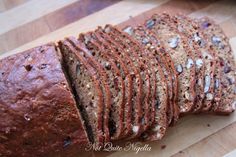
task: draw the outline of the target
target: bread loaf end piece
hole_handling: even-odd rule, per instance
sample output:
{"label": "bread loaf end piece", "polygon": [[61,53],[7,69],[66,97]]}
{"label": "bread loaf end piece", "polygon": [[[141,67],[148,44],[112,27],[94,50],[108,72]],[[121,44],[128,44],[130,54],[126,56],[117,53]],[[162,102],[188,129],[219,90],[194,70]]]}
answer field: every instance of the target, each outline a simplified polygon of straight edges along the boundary
{"label": "bread loaf end piece", "polygon": [[1,81],[0,86],[0,112],[1,116],[0,131],[1,142],[0,147],[0,155],[5,156],[72,156],[78,153],[80,149],[83,150],[89,142],[84,126],[84,123],[78,110],[67,79],[61,64],[61,56],[60,52],[56,50],[56,46],[52,43],[49,43],[6,58],[0,61],[0,66],[1,72],[0,77]]}

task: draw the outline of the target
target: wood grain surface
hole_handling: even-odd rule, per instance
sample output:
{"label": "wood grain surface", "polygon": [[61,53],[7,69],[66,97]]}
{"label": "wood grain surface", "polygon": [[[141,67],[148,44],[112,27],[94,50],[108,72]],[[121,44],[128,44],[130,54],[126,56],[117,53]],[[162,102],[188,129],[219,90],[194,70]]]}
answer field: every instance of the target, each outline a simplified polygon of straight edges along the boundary
{"label": "wood grain surface", "polygon": [[[113,24],[122,27],[142,21],[154,13],[158,13],[167,12],[171,14],[182,13],[186,14],[194,18],[199,18],[205,16],[211,17],[222,27],[226,34],[230,39],[230,43],[235,55],[236,53],[236,0],[123,0],[82,0],[78,1],[74,0],[17,0],[0,0],[0,58],[2,58],[50,41],[56,41],[70,35],[77,36],[80,32],[84,32],[95,29],[98,25]],[[170,128],[163,140],[157,142],[145,143],[151,146],[151,151],[145,151],[137,153],[133,151],[127,151],[97,152],[93,155],[99,157],[104,156],[115,157],[124,156],[129,157],[133,156],[138,157],[168,156],[181,157],[216,157],[225,156],[229,157],[236,156],[236,113],[229,116],[194,115],[181,118],[176,126]]]}

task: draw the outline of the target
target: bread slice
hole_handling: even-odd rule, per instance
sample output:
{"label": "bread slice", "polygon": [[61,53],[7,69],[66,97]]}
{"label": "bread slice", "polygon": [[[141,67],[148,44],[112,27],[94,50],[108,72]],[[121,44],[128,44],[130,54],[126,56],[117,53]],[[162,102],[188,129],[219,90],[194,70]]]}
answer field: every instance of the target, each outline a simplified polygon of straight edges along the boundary
{"label": "bread slice", "polygon": [[204,85],[205,67],[205,61],[202,53],[204,52],[205,54],[206,50],[200,50],[201,48],[197,42],[197,41],[194,40],[194,37],[198,37],[198,33],[196,33],[196,31],[191,22],[187,21],[187,17],[186,19],[185,16],[179,15],[174,16],[170,16],[167,14],[162,15],[165,16],[171,24],[178,32],[179,33],[186,37],[187,40],[191,49],[193,55],[195,67],[195,78],[196,82],[195,87],[196,96],[195,103],[194,107],[191,112],[196,112],[196,110],[200,110],[200,109],[203,105],[203,100],[205,96],[204,91]]}
{"label": "bread slice", "polygon": [[77,94],[76,96],[79,103],[78,106],[85,120],[88,133],[89,133],[90,138],[93,143],[102,144],[104,141],[103,120],[105,104],[104,101],[104,94],[102,90],[101,84],[102,84],[97,73],[97,70],[90,65],[87,61],[81,54],[80,50],[75,48],[68,40],[64,40],[59,42],[59,46],[63,55],[65,63],[68,69],[69,76],[71,77],[72,83],[75,89]]}
{"label": "bread slice", "polygon": [[[233,53],[230,46],[228,39],[219,25],[215,24],[213,21],[206,17],[199,20],[199,21],[201,28],[206,34],[208,40],[211,45],[211,47],[215,50],[216,54],[216,56],[220,58],[219,59],[220,67],[216,67],[222,72],[222,76],[220,80],[221,89],[222,91],[220,100],[214,104],[211,110],[216,113],[223,114],[228,114],[234,111],[235,109],[236,100],[235,93],[235,77],[235,65]],[[217,82],[216,84],[215,88],[216,86],[217,88]]]}
{"label": "bread slice", "polygon": [[78,109],[77,108],[76,103],[65,72],[62,65],[62,60],[60,51],[57,50],[54,43],[49,43],[8,57],[0,60],[0,81],[0,112],[1,116],[0,129],[0,156],[27,156],[31,155],[36,156],[55,156],[55,149],[57,156],[72,156],[81,152],[89,142],[89,140],[85,129],[84,122]]}
{"label": "bread slice", "polygon": [[[148,54],[148,53],[137,41],[132,38],[127,34],[113,26],[109,25],[105,26],[105,31],[109,31],[109,33],[114,35],[115,36],[116,36],[117,41],[121,43],[123,47],[130,51],[129,56],[130,54],[130,57],[134,63],[137,62],[135,67],[139,68],[140,72],[143,81],[143,85],[142,104],[143,104],[142,113],[141,125],[142,131],[141,130],[139,134],[140,134],[146,130],[151,126],[152,122],[150,122],[150,104],[154,104],[154,94],[153,90],[151,90],[151,84],[155,84],[155,80],[154,79],[155,73],[152,68],[149,67],[149,59],[146,54]],[[138,134],[135,136],[139,136]]]}
{"label": "bread slice", "polygon": [[[192,110],[196,107],[195,106],[202,106],[202,104],[204,97],[204,87],[205,69],[205,60],[204,60],[202,52],[201,50],[200,52],[200,47],[197,42],[194,42],[192,34],[187,33],[185,33],[189,31],[187,30],[185,32],[182,30],[189,29],[184,27],[191,27],[192,25],[192,23],[187,24],[187,26],[183,26],[186,24],[182,20],[180,15],[178,16],[171,16],[167,14],[163,14],[161,15],[162,17],[161,18],[173,28],[178,31],[176,32],[186,38],[187,43],[188,41],[188,46],[191,50],[192,53],[193,63],[195,66],[195,81],[196,79],[195,88],[194,86],[195,90],[196,96],[194,107]],[[206,52],[207,51],[203,51],[205,54]],[[199,63],[201,64],[196,64]]]}
{"label": "bread slice", "polygon": [[172,124],[176,123],[179,117],[179,109],[177,103],[177,87],[178,89],[177,80],[177,75],[173,62],[170,57],[165,51],[162,47],[162,46],[159,40],[155,38],[155,37],[151,31],[146,29],[142,26],[138,26],[134,28],[130,26],[127,27],[123,30],[136,39],[145,46],[145,48],[149,50],[148,52],[152,54],[157,60],[161,67],[165,76],[166,82],[167,80],[168,90],[168,122],[169,124],[173,123]]}
{"label": "bread slice", "polygon": [[100,45],[96,40],[96,38],[93,34],[92,32],[89,32],[85,34],[80,34],[79,39],[81,42],[85,43],[87,48],[93,56],[97,62],[98,61],[101,64],[106,71],[108,78],[108,85],[110,86],[111,94],[112,94],[111,101],[112,103],[110,116],[112,117],[109,120],[109,127],[110,133],[112,140],[116,140],[119,139],[122,133],[123,129],[124,114],[125,86],[124,80],[122,78],[121,73],[116,64],[114,58],[113,58],[106,52],[105,48]]}
{"label": "bread slice", "polygon": [[139,74],[140,76],[140,83],[142,87],[142,91],[138,97],[140,99],[140,103],[138,104],[136,103],[133,109],[136,110],[136,109],[140,109],[140,115],[135,113],[133,118],[134,120],[133,128],[135,128],[138,126],[138,130],[137,132],[133,129],[134,130],[133,135],[129,138],[134,138],[139,136],[145,129],[148,124],[149,120],[148,117],[145,117],[145,113],[148,111],[149,107],[149,103],[150,97],[149,99],[150,91],[150,77],[146,70],[147,68],[145,64],[143,62],[143,57],[137,55],[142,53],[137,53],[136,49],[137,45],[132,45],[131,47],[131,40],[120,31],[113,26],[109,25],[105,25],[104,32],[111,36],[115,41],[117,46],[119,46],[123,51],[122,53],[126,54],[131,60],[133,63],[134,67]]}
{"label": "bread slice", "polygon": [[[141,111],[142,113],[140,102],[141,104],[142,83],[141,85],[142,80],[140,74],[134,65],[132,61],[120,45],[120,44],[115,41],[114,38],[109,35],[110,34],[105,33],[101,27],[99,27],[95,32],[101,36],[108,42],[111,47],[116,50],[115,52],[126,66],[129,72],[129,75],[131,75],[132,81],[132,93],[131,100],[132,98],[131,107],[131,112],[130,110],[131,116],[129,120],[131,127],[131,128],[126,130],[125,135],[125,137],[129,137],[134,134],[138,134],[136,133],[140,131],[140,123]],[[138,118],[134,119],[134,117],[136,114]]]}
{"label": "bread slice", "polygon": [[[170,82],[172,83],[172,91],[169,91],[168,93],[172,92],[172,97],[169,93],[171,99],[170,105],[172,106],[173,110],[173,117],[172,121],[168,121],[172,123],[168,125],[173,125],[178,122],[180,111],[178,104],[178,74],[176,70],[174,65],[174,61],[172,60],[170,55],[166,51],[162,45],[163,45],[160,40],[156,38],[155,33],[151,30],[147,30],[147,34],[149,34],[151,38],[152,44],[158,47],[158,51],[155,51],[157,57],[158,54],[160,57],[160,59],[158,61],[164,65],[162,66],[161,66],[164,72],[164,74],[167,80],[167,83]],[[169,75],[171,77],[169,77],[165,75]],[[170,84],[169,86],[171,86]]]}
{"label": "bread slice", "polygon": [[156,58],[152,55],[151,55],[150,51],[143,46],[139,41],[132,37],[130,35],[115,27],[112,27],[116,33],[123,38],[120,39],[126,41],[125,43],[126,45],[134,48],[134,50],[133,52],[137,54],[136,56],[141,64],[142,66],[142,68],[140,69],[142,73],[148,75],[149,79],[149,85],[147,80],[144,81],[148,84],[146,84],[146,93],[145,104],[146,104],[143,109],[143,118],[145,119],[145,123],[143,129],[144,131],[148,129],[152,124],[154,120],[155,110],[153,110],[153,106],[154,107],[156,103],[155,99],[156,89],[156,77],[154,68],[150,61],[151,60],[155,59]]}
{"label": "bread slice", "polygon": [[178,93],[178,104],[180,109],[180,113],[188,113],[193,109],[196,95],[195,92],[195,69],[194,58],[191,50],[188,45],[188,41],[187,41],[186,37],[179,33],[164,20],[161,16],[155,15],[152,18],[146,21],[145,26],[148,29],[152,30],[155,34],[156,38],[160,40],[163,44],[164,49],[170,54],[172,60],[174,60],[174,64],[177,72],[178,72],[178,86],[179,84]]}
{"label": "bread slice", "polygon": [[[168,107],[168,86],[163,72],[161,66],[156,58],[157,57],[153,54],[152,54],[150,49],[146,49],[146,53],[144,54],[149,60],[148,64],[150,69],[153,69],[155,73],[155,81],[156,86],[155,99],[155,106],[151,108],[155,108],[154,113],[154,121],[151,128],[145,132],[141,135],[141,139],[145,141],[153,141],[162,139],[166,132],[166,130],[169,124],[168,121],[167,113]],[[128,27],[123,31],[125,31],[130,34],[134,33],[134,29],[132,27]],[[126,30],[129,29],[129,31]]]}
{"label": "bread slice", "polygon": [[132,134],[133,130],[132,129],[132,111],[134,95],[134,80],[133,82],[134,75],[131,68],[127,67],[127,56],[120,56],[120,50],[114,45],[114,41],[105,33],[103,31],[101,27],[100,27],[95,31],[94,35],[96,36],[97,40],[100,44],[104,46],[105,49],[110,56],[115,56],[117,66],[118,66],[124,76],[122,78],[126,80],[127,78],[126,85],[126,98],[127,100],[125,104],[124,113],[124,129],[122,133],[122,138],[125,138],[131,134]]}
{"label": "bread slice", "polygon": [[71,37],[66,39],[77,49],[80,50],[81,54],[92,67],[97,70],[97,73],[99,76],[101,84],[100,85],[103,92],[104,100],[104,104],[105,106],[103,114],[103,124],[104,138],[104,142],[110,142],[110,138],[109,123],[110,116],[111,100],[111,94],[110,83],[112,83],[108,80],[108,76],[107,72],[100,63],[96,60],[95,59],[91,51],[89,51],[86,47],[85,43],[78,41],[75,37]]}
{"label": "bread slice", "polygon": [[198,76],[204,76],[201,78],[196,80],[196,91],[197,95],[196,104],[192,112],[201,112],[208,111],[211,106],[212,106],[213,102],[212,103],[214,96],[214,76],[218,78],[219,76],[215,71],[217,60],[215,56],[215,52],[211,49],[209,44],[203,31],[199,29],[198,23],[197,23],[193,20],[183,15],[177,15],[173,17],[173,18],[175,22],[175,25],[179,31],[185,34],[189,37],[189,41],[190,45],[192,45],[202,56],[202,58],[198,58],[195,62]]}

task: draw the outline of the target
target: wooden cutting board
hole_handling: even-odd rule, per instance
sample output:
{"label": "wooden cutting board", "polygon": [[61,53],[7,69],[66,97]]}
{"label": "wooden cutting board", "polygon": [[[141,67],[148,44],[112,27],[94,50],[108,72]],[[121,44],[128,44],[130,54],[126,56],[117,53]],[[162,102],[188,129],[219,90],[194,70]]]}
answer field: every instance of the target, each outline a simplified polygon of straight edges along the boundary
{"label": "wooden cutting board", "polygon": [[[137,21],[141,21],[154,13],[167,12],[171,14],[182,13],[186,14],[194,18],[199,18],[205,16],[212,18],[221,25],[227,35],[230,39],[230,43],[235,55],[236,53],[236,2],[229,0],[215,1],[217,0],[204,1],[200,0],[196,1],[178,0],[141,0],[111,1],[107,0],[99,1],[90,1],[82,0],[78,2],[74,0],[52,0],[48,1],[44,0],[40,1],[32,0],[11,0],[12,6],[6,5],[7,0],[1,0],[0,3],[0,59],[7,56],[50,41],[56,41],[70,35],[76,36],[80,33],[95,29],[98,25],[113,24],[122,27],[128,24],[137,24]],[[214,157],[223,156],[231,152],[230,156],[236,156],[235,152],[236,146],[236,113],[229,116],[197,115],[188,116],[180,119],[177,125],[169,129],[164,139],[158,142],[143,143],[129,151],[122,151],[100,152],[94,153],[94,156],[107,156],[111,157],[126,156],[141,156],[161,156],[196,157],[201,156],[205,157],[212,156]],[[148,145],[148,150],[136,152],[135,148],[143,147]],[[83,16],[79,16],[86,8],[90,8],[90,12],[86,12]],[[90,6],[98,6],[99,4],[100,9]]]}

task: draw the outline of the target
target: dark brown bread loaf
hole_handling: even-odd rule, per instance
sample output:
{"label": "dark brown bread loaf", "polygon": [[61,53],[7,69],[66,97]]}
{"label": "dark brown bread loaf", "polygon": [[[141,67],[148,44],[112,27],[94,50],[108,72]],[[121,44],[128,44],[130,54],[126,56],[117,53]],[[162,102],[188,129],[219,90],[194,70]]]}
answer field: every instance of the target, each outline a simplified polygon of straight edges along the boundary
{"label": "dark brown bread loaf", "polygon": [[0,77],[0,127],[0,156],[23,156],[27,157],[34,156],[72,156],[77,154],[79,149],[83,149],[89,142],[84,126],[84,122],[81,118],[80,114],[78,110],[69,85],[61,65],[61,54],[56,49],[55,45],[50,43],[42,46],[37,47],[1,60],[0,65],[1,72]]}
{"label": "dark brown bread loaf", "polygon": [[177,74],[175,70],[173,62],[170,57],[165,51],[162,46],[162,45],[158,39],[156,39],[152,32],[148,30],[141,26],[135,27],[137,28],[131,28],[133,27],[129,26],[124,29],[125,32],[132,36],[145,46],[145,48],[149,50],[148,52],[152,54],[155,59],[157,59],[157,60],[161,67],[165,76],[167,82],[168,88],[168,124],[172,123],[173,124],[177,122],[179,115],[179,109],[177,103],[177,87],[178,89],[177,80]]}
{"label": "dark brown bread loaf", "polygon": [[120,42],[124,49],[128,50],[130,51],[127,51],[135,64],[136,67],[139,68],[142,80],[143,87],[142,100],[141,98],[142,106],[142,112],[141,123],[140,127],[141,127],[139,134],[136,135],[137,138],[141,133],[145,131],[151,126],[152,122],[150,122],[150,104],[154,104],[153,97],[154,92],[151,91],[151,84],[152,84],[156,83],[154,79],[155,73],[152,68],[149,67],[149,59],[146,54],[148,54],[148,53],[137,41],[132,38],[127,34],[113,26],[108,25],[105,27],[105,31],[108,31],[115,36],[118,42]]}
{"label": "dark brown bread loaf", "polygon": [[148,29],[153,30],[155,36],[162,42],[165,49],[170,55],[175,64],[176,70],[178,73],[178,104],[180,109],[180,113],[189,113],[192,109],[194,107],[195,97],[196,96],[194,86],[195,88],[195,67],[193,55],[191,50],[186,39],[186,37],[181,34],[177,33],[177,32],[173,27],[172,28],[168,22],[166,22],[164,18],[158,15],[154,15],[152,18],[146,21],[145,26]]}
{"label": "dark brown bread loaf", "polygon": [[112,45],[119,49],[119,56],[123,58],[126,57],[127,60],[126,63],[131,75],[133,75],[133,85],[134,89],[132,101],[133,105],[132,110],[132,132],[129,138],[133,138],[137,135],[142,131],[141,123],[142,113],[142,108],[141,104],[142,102],[143,86],[143,82],[139,66],[140,66],[139,62],[132,60],[134,59],[132,55],[132,50],[131,50],[123,45],[122,44],[123,41],[119,40],[119,37],[115,37],[117,36],[111,31],[109,31],[109,28],[104,28],[106,29],[102,31],[106,34],[113,40]]}
{"label": "dark brown bread loaf", "polygon": [[94,59],[100,63],[106,71],[108,78],[110,88],[111,92],[111,105],[112,103],[109,124],[110,133],[112,140],[116,140],[119,139],[123,130],[124,109],[125,91],[125,86],[124,81],[122,78],[121,73],[117,66],[116,67],[115,61],[108,53],[107,55],[105,48],[96,41],[98,39],[91,33],[93,32],[89,32],[85,34],[80,34],[79,39],[82,42],[86,44],[86,46],[92,55],[93,55]]}
{"label": "dark brown bread loaf", "polygon": [[127,60],[125,55],[123,58],[119,56],[119,49],[118,49],[112,44],[113,42],[111,38],[106,34],[103,32],[101,28],[99,28],[95,31],[94,35],[96,36],[98,42],[104,47],[106,51],[103,53],[106,53],[115,60],[115,62],[120,71],[121,71],[122,77],[125,82],[125,98],[124,115],[124,119],[123,124],[124,122],[124,128],[121,135],[121,138],[125,138],[126,137],[132,132],[132,128],[131,124],[132,120],[132,101],[134,89],[133,86],[133,80],[132,82],[133,76],[130,72],[127,66],[126,62],[128,59]]}
{"label": "dark brown bread loaf", "polygon": [[[204,83],[204,98],[201,105],[200,101],[202,100],[202,97],[197,95],[196,104],[192,112],[204,112],[209,110],[213,103],[213,98],[217,99],[218,92],[214,90],[214,80],[219,80],[220,74],[215,71],[217,66],[218,66],[217,58],[215,57],[215,53],[210,46],[209,42],[206,40],[207,38],[203,31],[201,29],[200,30],[197,22],[183,15],[178,15],[173,17],[174,20],[179,31],[189,36],[190,41],[190,45],[191,44],[195,43],[195,49],[199,49],[202,54],[205,65],[204,67],[200,59],[199,59],[195,61],[197,72],[202,69],[198,68],[200,66],[205,68]],[[196,84],[198,85],[200,80],[196,80]],[[196,90],[197,88],[201,86],[196,86]]]}
{"label": "dark brown bread loaf", "polygon": [[169,125],[176,123],[179,118],[179,113],[210,113],[227,115],[233,112],[236,106],[236,75],[234,57],[228,39],[221,28],[211,20],[207,18],[191,19],[183,15],[171,16],[167,14],[154,15],[141,26],[133,27],[127,27],[122,31],[112,25],[107,25],[103,28],[99,27],[95,31],[82,34],[78,38],[70,37],[60,41],[58,47],[52,42],[0,60],[0,155],[5,157],[18,156],[28,157],[37,156],[42,157],[46,156],[53,157],[74,157],[81,153],[91,143],[101,146],[106,142],[124,139],[129,140],[135,138],[146,141],[160,140],[165,134]]}
{"label": "dark brown bread loaf", "polygon": [[[218,67],[217,67],[222,73],[221,79],[218,81],[220,81],[221,89],[222,91],[220,96],[220,100],[214,103],[213,107],[211,108],[211,112],[213,112],[221,114],[228,114],[234,111],[235,110],[236,100],[235,94],[236,84],[235,80],[236,78],[234,57],[228,39],[219,25],[216,24],[211,20],[207,18],[203,18],[199,20],[199,21],[201,29],[205,32],[208,38],[207,38],[212,47],[215,51],[216,52],[216,56],[219,57],[220,66]],[[215,83],[217,85],[215,86],[217,89],[218,83]]]}
{"label": "dark brown bread loaf", "polygon": [[91,142],[95,142],[98,144],[102,144],[104,141],[103,119],[105,106],[104,103],[104,98],[100,80],[98,75],[96,69],[93,68],[81,54],[82,53],[78,52],[83,50],[75,49],[74,47],[69,41],[65,40],[59,42],[59,46],[63,55],[64,60],[70,77],[73,88],[75,88],[76,92],[76,98],[78,101],[78,106],[85,121],[86,129]]}

